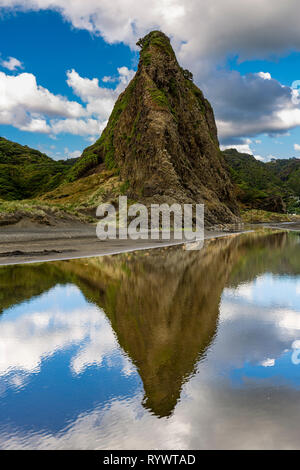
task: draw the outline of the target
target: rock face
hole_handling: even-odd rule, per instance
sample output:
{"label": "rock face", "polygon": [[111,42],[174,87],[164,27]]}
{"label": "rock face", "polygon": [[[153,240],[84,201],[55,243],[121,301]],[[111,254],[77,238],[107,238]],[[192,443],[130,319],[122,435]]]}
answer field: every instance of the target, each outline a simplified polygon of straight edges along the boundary
{"label": "rock face", "polygon": [[239,213],[232,184],[228,175],[227,168],[219,148],[216,125],[212,108],[192,80],[192,74],[179,66],[168,37],[158,31],[153,31],[138,42],[141,49],[138,71],[126,89],[118,98],[106,128],[97,142],[85,150],[80,160],[74,168],[75,178],[100,171],[104,167],[118,171],[126,193],[131,199],[145,203],[186,203],[191,202],[204,203],[206,223],[237,222]]}

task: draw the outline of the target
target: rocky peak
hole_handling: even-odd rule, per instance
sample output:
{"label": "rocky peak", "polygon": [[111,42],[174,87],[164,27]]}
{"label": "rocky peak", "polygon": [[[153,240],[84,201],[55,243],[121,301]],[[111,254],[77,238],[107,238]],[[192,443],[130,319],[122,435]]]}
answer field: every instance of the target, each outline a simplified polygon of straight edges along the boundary
{"label": "rocky peak", "polygon": [[153,31],[138,41],[141,51],[137,73],[123,93],[118,98],[106,128],[96,143],[86,149],[73,171],[74,177],[83,176],[94,168],[103,165],[107,168],[116,170],[125,185],[128,196],[134,200],[146,203],[186,203],[196,202],[205,204],[206,223],[232,222],[237,220],[238,211],[233,188],[219,147],[213,110],[201,91],[193,82],[191,72],[182,69],[178,63],[168,37],[160,31]]}

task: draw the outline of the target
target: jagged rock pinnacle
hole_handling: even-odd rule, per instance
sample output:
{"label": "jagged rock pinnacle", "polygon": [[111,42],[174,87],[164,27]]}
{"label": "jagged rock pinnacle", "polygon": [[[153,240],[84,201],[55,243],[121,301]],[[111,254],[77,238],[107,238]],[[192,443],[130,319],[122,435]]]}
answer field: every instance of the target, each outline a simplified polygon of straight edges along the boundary
{"label": "jagged rock pinnacle", "polygon": [[96,143],[85,150],[77,166],[78,176],[83,176],[94,167],[102,165],[109,169],[115,169],[124,183],[129,197],[134,200],[146,203],[176,202],[181,203],[196,202],[205,204],[205,215],[207,223],[231,222],[237,220],[238,211],[233,188],[219,147],[213,110],[201,91],[193,82],[191,72],[180,67],[168,37],[160,31],[153,31],[137,42],[141,49],[138,71],[126,89],[118,98],[106,128]]}

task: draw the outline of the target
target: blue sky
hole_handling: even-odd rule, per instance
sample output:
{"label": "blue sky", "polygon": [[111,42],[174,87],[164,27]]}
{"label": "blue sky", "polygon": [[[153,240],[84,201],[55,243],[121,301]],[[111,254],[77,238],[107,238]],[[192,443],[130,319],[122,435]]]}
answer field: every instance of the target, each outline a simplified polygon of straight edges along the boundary
{"label": "blue sky", "polygon": [[[17,75],[24,72],[28,72],[36,77],[37,83],[57,95],[61,95],[71,100],[82,102],[67,84],[66,71],[74,69],[82,76],[92,79],[97,76],[100,82],[102,77],[107,76],[114,77],[118,75],[117,67],[126,66],[130,69],[136,68],[138,57],[137,52],[133,52],[129,47],[122,44],[107,45],[101,37],[97,37],[88,31],[75,29],[61,17],[58,13],[49,11],[21,13],[15,14],[4,14],[0,19],[0,29],[1,59],[6,60],[10,57],[18,58],[22,63],[22,67],[10,72],[2,65],[0,70],[10,75]],[[57,159],[66,158],[73,152],[82,150],[91,143],[87,140],[90,135],[84,136],[65,133],[53,136],[37,132],[23,131],[11,125],[2,125],[0,127],[0,135],[21,143],[41,150]],[[115,82],[102,82],[103,86],[110,88],[115,87]],[[67,147],[70,152],[64,152]]]}
{"label": "blue sky", "polygon": [[[134,396],[138,392],[142,393],[142,384],[133,364],[120,347],[110,324],[102,310],[87,301],[81,292],[74,284],[58,285],[38,296],[4,311],[0,319],[0,331],[2,344],[6,353],[2,354],[0,367],[1,387],[0,414],[2,426],[13,424],[24,432],[33,429],[37,432],[58,432],[80,415],[97,408],[101,411],[112,400]],[[20,351],[14,355],[10,350]],[[6,335],[7,327],[11,332]]]}
{"label": "blue sky", "polygon": [[289,0],[276,7],[268,0],[260,0],[260,9],[254,8],[253,1],[216,0],[214,9],[207,7],[203,0],[155,0],[150,4],[144,1],[116,0],[113,4],[107,0],[88,0],[84,2],[60,0],[0,0],[0,135],[38,149],[57,159],[78,156],[84,148],[94,142],[105,126],[115,100],[131,79],[137,67],[138,52],[134,42],[152,29],[161,29],[169,35],[181,64],[193,72],[195,81],[214,106],[221,145],[225,147],[237,146],[239,150],[253,153],[258,159],[266,161],[273,157],[278,158],[300,157],[300,106],[297,92],[291,88],[293,82],[300,79],[300,34],[296,20],[300,7],[295,1]]}

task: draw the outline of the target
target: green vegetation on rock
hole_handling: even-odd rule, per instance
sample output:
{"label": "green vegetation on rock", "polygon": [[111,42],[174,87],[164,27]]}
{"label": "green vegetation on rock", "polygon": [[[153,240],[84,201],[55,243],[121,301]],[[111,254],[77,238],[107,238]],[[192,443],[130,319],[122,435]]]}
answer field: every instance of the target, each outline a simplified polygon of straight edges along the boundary
{"label": "green vegetation on rock", "polygon": [[170,42],[169,38],[159,31],[152,31],[143,38],[141,38],[136,42],[137,46],[141,48],[141,58],[144,64],[145,65],[149,65],[145,63],[145,59],[147,56],[150,45],[155,46],[159,48],[164,52],[170,56],[174,56],[175,55]]}
{"label": "green vegetation on rock", "polygon": [[89,170],[97,166],[98,164],[105,163],[105,167],[110,170],[117,168],[117,163],[115,158],[114,135],[114,129],[118,122],[121,115],[127,106],[131,95],[135,87],[135,79],[133,79],[124,92],[119,97],[110,116],[107,127],[105,129],[102,133],[100,138],[92,145],[86,148],[67,176],[66,181],[71,182],[86,175]]}

